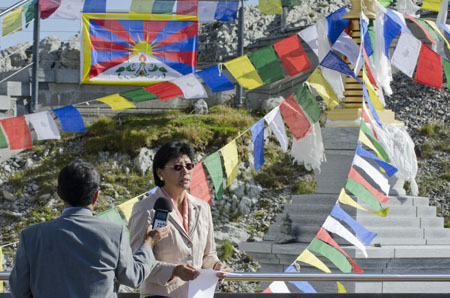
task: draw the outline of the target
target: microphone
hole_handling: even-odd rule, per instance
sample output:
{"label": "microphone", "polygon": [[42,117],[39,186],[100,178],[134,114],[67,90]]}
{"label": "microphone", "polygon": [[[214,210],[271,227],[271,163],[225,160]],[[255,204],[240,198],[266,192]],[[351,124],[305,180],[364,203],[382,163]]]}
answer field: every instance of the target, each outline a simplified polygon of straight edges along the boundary
{"label": "microphone", "polygon": [[158,228],[165,227],[167,223],[168,218],[168,214],[172,211],[172,205],[171,201],[167,198],[163,197],[159,197],[156,201],[153,208],[155,211],[155,213],[152,226],[153,229]]}

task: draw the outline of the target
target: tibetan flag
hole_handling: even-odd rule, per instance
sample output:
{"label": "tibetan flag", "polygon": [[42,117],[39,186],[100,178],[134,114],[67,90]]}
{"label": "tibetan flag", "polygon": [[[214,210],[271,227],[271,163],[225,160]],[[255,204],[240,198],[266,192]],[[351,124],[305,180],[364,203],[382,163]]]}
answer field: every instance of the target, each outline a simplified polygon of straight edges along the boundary
{"label": "tibetan flag", "polygon": [[263,85],[264,84],[261,78],[256,71],[256,70],[249,59],[247,55],[243,55],[245,56],[238,57],[229,61],[224,63],[225,66],[242,87],[249,89],[253,89]]}
{"label": "tibetan flag", "polygon": [[229,143],[220,149],[223,158],[225,170],[227,177],[227,185],[229,186],[237,176],[238,174],[238,169],[239,161],[237,147],[236,140],[234,140]]}
{"label": "tibetan flag", "polygon": [[312,66],[301,43],[297,34],[291,36],[275,43],[273,45],[274,48],[281,60],[281,61],[289,75],[289,76],[293,77],[302,72],[307,70],[311,68]]}
{"label": "tibetan flag", "polygon": [[264,119],[261,119],[257,122],[250,128],[252,135],[254,154],[254,166],[256,171],[258,172],[263,164],[264,164]]}
{"label": "tibetan flag", "polygon": [[17,9],[16,9],[9,13],[3,18],[2,25],[2,37],[3,37],[9,34],[22,30],[22,9],[21,7]]}
{"label": "tibetan flag", "polygon": [[60,122],[62,130],[65,131],[74,131],[81,132],[86,131],[86,129],[82,118],[81,115],[77,109],[72,105],[68,106],[67,106],[60,108],[51,110],[58,118]]}
{"label": "tibetan flag", "polygon": [[351,78],[352,78],[358,82],[358,83],[362,84],[362,83],[349,66],[336,54],[332,51],[329,51],[328,53],[320,63],[321,66],[331,69],[344,74]]}
{"label": "tibetan flag", "polygon": [[117,206],[122,212],[128,222],[130,218],[132,213],[132,209],[134,205],[135,204],[140,201],[139,200],[137,197],[135,197]]}
{"label": "tibetan flag", "polygon": [[378,190],[369,183],[355,168],[351,167],[348,177],[352,179],[357,182],[365,188],[375,197],[381,202],[388,203],[390,202],[390,198],[385,196],[382,192]]}
{"label": "tibetan flag", "polygon": [[179,15],[184,15],[197,16],[198,12],[198,4],[199,6],[198,0],[177,0],[176,3],[176,14]]}
{"label": "tibetan flag", "polygon": [[182,91],[185,98],[186,99],[188,99],[207,98],[208,96],[203,86],[193,73],[174,79],[171,82],[179,87]]}
{"label": "tibetan flag", "polygon": [[402,32],[399,39],[395,50],[392,56],[391,63],[401,71],[411,78],[412,78],[415,69],[419,55],[421,46],[421,42],[412,35],[406,32]]}
{"label": "tibetan flag", "polygon": [[427,10],[439,12],[442,0],[424,0],[421,8],[424,10]]}
{"label": "tibetan flag", "polygon": [[352,267],[345,255],[344,255],[338,250],[332,246],[316,238],[314,238],[310,243],[307,248],[311,251],[318,253],[329,259],[338,269],[345,273],[349,273],[352,272]]}
{"label": "tibetan flag", "polygon": [[230,82],[230,81],[220,69],[218,65],[216,65],[196,73],[204,82],[211,90],[211,91],[215,93],[234,89],[234,84]]}
{"label": "tibetan flag", "polygon": [[260,12],[261,14],[268,15],[283,14],[282,0],[259,0],[259,4]]}
{"label": "tibetan flag", "polygon": [[[335,205],[330,213],[330,215],[338,219],[343,221],[355,232],[358,237],[365,245],[369,245],[372,241],[377,235],[377,234],[369,231],[363,226],[359,223],[351,216],[346,213],[339,205]],[[327,243],[328,241],[323,240]]]}
{"label": "tibetan flag", "polygon": [[216,199],[220,200],[222,197],[224,192],[223,179],[223,172],[221,159],[218,151],[206,157],[203,161],[203,163],[205,166],[213,183],[215,191]]}
{"label": "tibetan flag", "polygon": [[26,123],[24,116],[16,116],[18,117],[8,118],[0,120],[0,124],[2,125],[4,131],[8,138],[9,143],[9,147],[11,150],[22,149],[28,149],[33,147],[32,140],[29,128]]}
{"label": "tibetan flag", "polygon": [[132,89],[132,90],[119,93],[120,96],[125,98],[134,102],[138,102],[156,99],[158,99],[158,96],[145,90],[144,88],[139,88],[137,89]]}
{"label": "tibetan flag", "polygon": [[61,18],[74,20],[78,19],[82,10],[84,0],[61,0],[61,3],[59,7],[55,12],[55,16]]}
{"label": "tibetan flag", "polygon": [[209,189],[209,185],[204,171],[202,162],[201,162],[197,164],[196,164],[193,170],[190,188],[190,192],[192,195],[205,201],[209,204],[213,203],[212,202],[211,194]]}
{"label": "tibetan flag", "polygon": [[197,60],[197,45],[198,25],[197,16],[134,14],[107,13],[98,13],[94,14],[83,14],[82,18],[83,26],[82,30],[83,34],[82,83],[96,84],[147,85],[152,83],[171,80],[195,72]]}
{"label": "tibetan flag", "polygon": [[271,45],[248,54],[249,58],[255,67],[264,84],[269,84],[280,80],[284,78],[283,72],[274,49]]}
{"label": "tibetan flag", "polygon": [[355,153],[360,156],[372,159],[381,167],[383,168],[386,173],[387,177],[391,177],[399,170],[393,166],[377,157],[371,153],[364,149],[358,145],[357,145]]}
{"label": "tibetan flag", "polygon": [[8,148],[8,144],[4,133],[1,127],[1,124],[0,127],[0,148]]}
{"label": "tibetan flag", "polygon": [[25,115],[26,120],[31,123],[36,133],[38,140],[55,139],[61,139],[60,134],[56,122],[48,111],[34,113]]}
{"label": "tibetan flag", "polygon": [[85,0],[85,1],[83,9],[83,13],[105,13],[106,11],[106,0]]}
{"label": "tibetan flag", "polygon": [[[39,0],[40,8],[40,13],[41,19],[46,19],[54,13],[59,7],[61,3],[61,0]],[[87,1],[89,0],[85,0]]]}
{"label": "tibetan flag", "polygon": [[345,188],[342,188],[338,199],[339,203],[344,204],[369,213],[375,214],[382,217],[386,217],[388,213],[389,209],[390,208],[386,208],[380,211],[374,211],[368,210],[357,203],[348,195],[346,193],[344,189]]}
{"label": "tibetan flag", "polygon": [[199,1],[198,6],[198,21],[201,22],[212,22],[216,19],[214,19],[215,13],[218,3],[217,1]]}
{"label": "tibetan flag", "polygon": [[290,292],[285,282],[281,281],[275,281],[271,283],[268,288],[267,288],[261,293],[290,293]]}
{"label": "tibetan flag", "polygon": [[349,177],[348,176],[345,186],[344,186],[346,190],[350,192],[369,206],[370,206],[372,210],[379,211],[381,211],[383,208],[380,203],[375,196],[370,193],[365,187],[358,182]]}
{"label": "tibetan flag", "polygon": [[345,7],[343,7],[326,17],[326,18],[328,25],[328,36],[331,43],[332,44],[334,44],[337,39],[342,32],[348,25],[350,21],[351,20],[343,19],[343,18],[347,11]]}
{"label": "tibetan flag", "polygon": [[332,88],[323,76],[319,69],[320,68],[316,68],[306,81],[323,99],[327,105],[329,109],[332,109],[339,105],[339,100],[334,92]]}
{"label": "tibetan flag", "polygon": [[158,96],[161,101],[181,96],[183,96],[183,92],[177,85],[170,82],[163,82],[149,86],[143,88],[147,91]]}
{"label": "tibetan flag", "polygon": [[450,91],[450,63],[447,59],[443,58],[442,57],[442,62],[444,71],[445,73],[447,83],[447,87]]}
{"label": "tibetan flag", "polygon": [[[316,291],[309,282],[305,281],[289,281],[289,283],[294,285],[303,292],[306,293],[317,293]],[[285,271],[285,272],[290,273],[296,273],[298,272],[293,265],[290,265]]]}
{"label": "tibetan flag", "polygon": [[148,14],[152,13],[153,4],[153,0],[132,0],[130,8],[130,12],[133,13],[148,13]]}
{"label": "tibetan flag", "polygon": [[439,54],[435,52],[426,45],[422,43],[416,73],[414,80],[416,82],[440,89],[442,88],[443,78],[443,70],[441,58]]}
{"label": "tibetan flag", "polygon": [[286,132],[283,120],[280,111],[279,106],[278,106],[274,108],[274,109],[264,116],[264,118],[267,123],[272,131],[279,142],[283,152],[286,152],[288,148],[289,140],[286,134]]}
{"label": "tibetan flag", "polygon": [[215,14],[214,16],[215,20],[231,23],[235,23],[236,22],[237,14],[240,2],[238,1],[219,1],[216,8]]}
{"label": "tibetan flag", "polygon": [[291,95],[283,101],[280,105],[280,111],[286,123],[290,129],[292,134],[297,140],[302,138],[311,132],[311,126],[303,111],[295,99],[294,95]]}
{"label": "tibetan flag", "polygon": [[108,96],[97,99],[96,100],[104,103],[110,106],[113,111],[119,110],[132,108],[136,108],[136,106],[118,94],[117,93]]}
{"label": "tibetan flag", "polygon": [[296,260],[310,265],[323,271],[327,273],[331,273],[331,270],[319,259],[307,249],[305,249],[297,258]]}
{"label": "tibetan flag", "polygon": [[356,166],[366,173],[366,175],[370,177],[378,186],[383,192],[386,196],[390,194],[389,193],[390,186],[388,182],[388,178],[387,180],[380,171],[371,164],[364,159],[358,155],[355,155],[353,160],[352,162],[352,166]]}

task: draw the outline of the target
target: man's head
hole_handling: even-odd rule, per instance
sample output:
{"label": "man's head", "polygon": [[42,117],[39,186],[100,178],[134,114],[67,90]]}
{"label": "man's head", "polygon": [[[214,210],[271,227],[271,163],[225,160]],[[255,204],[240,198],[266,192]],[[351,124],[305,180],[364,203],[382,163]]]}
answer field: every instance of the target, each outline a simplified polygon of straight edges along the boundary
{"label": "man's head", "polygon": [[92,165],[82,160],[75,160],[63,168],[59,174],[58,179],[58,194],[63,201],[74,207],[84,207],[94,203],[99,186],[100,178],[98,173]]}

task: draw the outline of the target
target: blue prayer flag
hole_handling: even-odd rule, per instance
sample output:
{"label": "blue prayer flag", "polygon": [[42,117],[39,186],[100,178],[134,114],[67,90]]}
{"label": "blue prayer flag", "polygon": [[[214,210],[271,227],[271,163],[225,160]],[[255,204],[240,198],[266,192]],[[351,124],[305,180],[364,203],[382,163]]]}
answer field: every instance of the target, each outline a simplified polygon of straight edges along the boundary
{"label": "blue prayer flag", "polygon": [[86,131],[86,129],[82,118],[81,115],[77,109],[72,105],[68,106],[66,106],[61,108],[55,109],[52,110],[58,118],[61,124],[61,127],[63,131],[71,131],[82,132]]}
{"label": "blue prayer flag", "polygon": [[158,186],[155,186],[155,187],[148,191],[147,194],[150,195],[154,194],[157,190],[158,188]]}
{"label": "blue prayer flag", "polygon": [[240,2],[238,1],[228,1],[230,2],[223,1],[219,1],[217,5],[215,14],[214,19],[230,23],[235,23],[237,17],[237,13],[239,6]]}
{"label": "blue prayer flag", "polygon": [[438,26],[439,24],[439,28],[440,26],[442,30],[450,37],[450,28],[446,26],[446,24],[437,23]]}
{"label": "blue prayer flag", "polygon": [[347,13],[346,7],[343,7],[326,17],[328,24],[328,36],[331,43],[332,44],[336,43],[335,42],[339,37],[339,36],[342,32],[347,26],[351,20],[346,20],[341,18]]}
{"label": "blue prayer flag", "polygon": [[264,163],[264,118],[262,118],[251,127],[250,129],[252,133],[253,144],[254,150],[254,166],[257,172],[259,171],[261,167]]}
{"label": "blue prayer flag", "polygon": [[378,115],[378,114],[372,102],[368,93],[367,88],[365,84],[363,84],[363,95],[367,102],[370,110],[374,118],[377,123],[381,128],[383,127]]}
{"label": "blue prayer flag", "polygon": [[234,89],[234,85],[228,79],[223,72],[219,72],[219,69],[217,65],[211,67],[196,73],[207,85],[214,93],[219,92],[230,90]]}
{"label": "blue prayer flag", "polygon": [[364,47],[364,48],[366,51],[367,56],[369,57],[373,54],[373,50],[371,42],[370,35],[368,32],[368,25],[365,20],[361,18],[361,27],[363,35]]}
{"label": "blue prayer flag", "polygon": [[362,148],[361,146],[357,145],[356,150],[356,154],[362,157],[364,157],[372,159],[381,167],[385,170],[387,177],[391,177],[398,171],[397,168],[386,162],[382,160],[373,154]]}
{"label": "blue prayer flag", "polygon": [[83,13],[105,13],[106,11],[106,0],[85,0],[83,11]]}
{"label": "blue prayer flag", "polygon": [[401,31],[401,26],[394,21],[389,15],[385,14],[384,19],[384,29],[385,49],[385,54],[389,59],[389,49],[392,42]]}
{"label": "blue prayer flag", "polygon": [[[296,286],[297,288],[305,293],[317,293],[316,291],[309,282],[305,281],[290,281],[288,282]],[[286,272],[299,272],[293,267],[295,266],[290,265],[285,271]]]}
{"label": "blue prayer flag", "polygon": [[335,205],[330,213],[330,215],[338,219],[342,220],[350,226],[356,234],[361,241],[366,245],[370,245],[371,241],[377,236],[377,234],[369,231],[363,226],[359,223],[353,218],[344,211],[340,206],[336,205]]}
{"label": "blue prayer flag", "polygon": [[320,63],[320,65],[325,67],[342,73],[354,79],[360,83],[361,85],[362,83],[356,75],[355,75],[353,70],[336,54],[332,51],[330,50],[323,60]]}

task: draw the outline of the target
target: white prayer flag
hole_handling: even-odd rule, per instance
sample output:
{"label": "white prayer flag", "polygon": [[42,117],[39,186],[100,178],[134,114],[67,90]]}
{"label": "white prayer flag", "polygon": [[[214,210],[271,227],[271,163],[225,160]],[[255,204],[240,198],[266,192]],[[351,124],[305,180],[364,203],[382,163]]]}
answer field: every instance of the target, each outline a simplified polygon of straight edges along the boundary
{"label": "white prayer flag", "polygon": [[206,91],[200,81],[196,78],[194,74],[189,74],[172,80],[171,82],[177,85],[182,91],[186,99],[205,98],[209,97],[208,96],[206,92]]}
{"label": "white prayer flag", "polygon": [[397,0],[395,10],[401,13],[410,15],[411,16],[416,17],[417,11],[421,8],[415,4],[412,0]]}
{"label": "white prayer flag", "polygon": [[76,20],[77,19],[81,16],[81,12],[83,7],[84,0],[61,0],[61,3],[57,10],[55,11],[54,15],[61,18],[68,19]]}
{"label": "white prayer flag", "polygon": [[353,66],[355,66],[358,58],[358,55],[360,55],[360,48],[356,42],[344,31],[340,34],[340,36],[339,37],[333,45],[332,49],[339,51],[339,52],[347,57]]}
{"label": "white prayer flag", "polygon": [[273,281],[269,286],[270,291],[273,293],[290,293],[290,292],[286,284],[282,281]]}
{"label": "white prayer flag", "polygon": [[308,27],[300,31],[298,34],[308,45],[314,52],[317,56],[319,56],[318,49],[318,39],[317,24],[309,26]]}
{"label": "white prayer flag", "polygon": [[57,126],[55,121],[51,115],[47,110],[43,112],[34,113],[25,115],[25,118],[31,123],[33,127],[36,132],[38,140],[55,139],[61,139],[60,134]]}
{"label": "white prayer flag", "polygon": [[288,142],[289,142],[288,138],[286,134],[285,126],[279,109],[279,105],[271,111],[266,115],[265,114],[264,119],[267,123],[272,131],[275,135],[278,140],[283,151],[284,152],[286,152],[288,148]]}
{"label": "white prayer flag", "polygon": [[384,20],[386,9],[377,1],[373,1],[376,8],[375,31],[374,60],[375,59],[376,70],[375,74],[377,83],[383,88],[387,95],[392,95],[392,90],[390,86],[390,82],[392,81],[392,74],[390,64],[385,54],[384,24]]}
{"label": "white prayer flag", "polygon": [[304,165],[307,170],[316,169],[320,174],[320,167],[322,162],[326,161],[326,157],[324,152],[324,148],[322,139],[321,130],[319,122],[316,122],[312,127],[312,132],[297,141],[294,137],[290,154],[296,162],[300,165]]}
{"label": "white prayer flag", "polygon": [[395,50],[392,56],[391,61],[392,65],[393,65],[411,78],[412,78],[418,59],[420,52],[421,46],[421,42],[412,35],[408,33],[403,31],[400,36]]}
{"label": "white prayer flag", "polygon": [[372,165],[364,159],[358,155],[356,153],[355,155],[352,164],[357,166],[363,170],[367,175],[371,177],[372,180],[376,183],[386,196],[389,194],[389,190],[390,188],[388,180],[383,176],[383,174]]}
{"label": "white prayer flag", "polygon": [[215,14],[218,2],[219,1],[199,1],[198,4],[198,21],[201,22],[213,22],[215,19]]}

